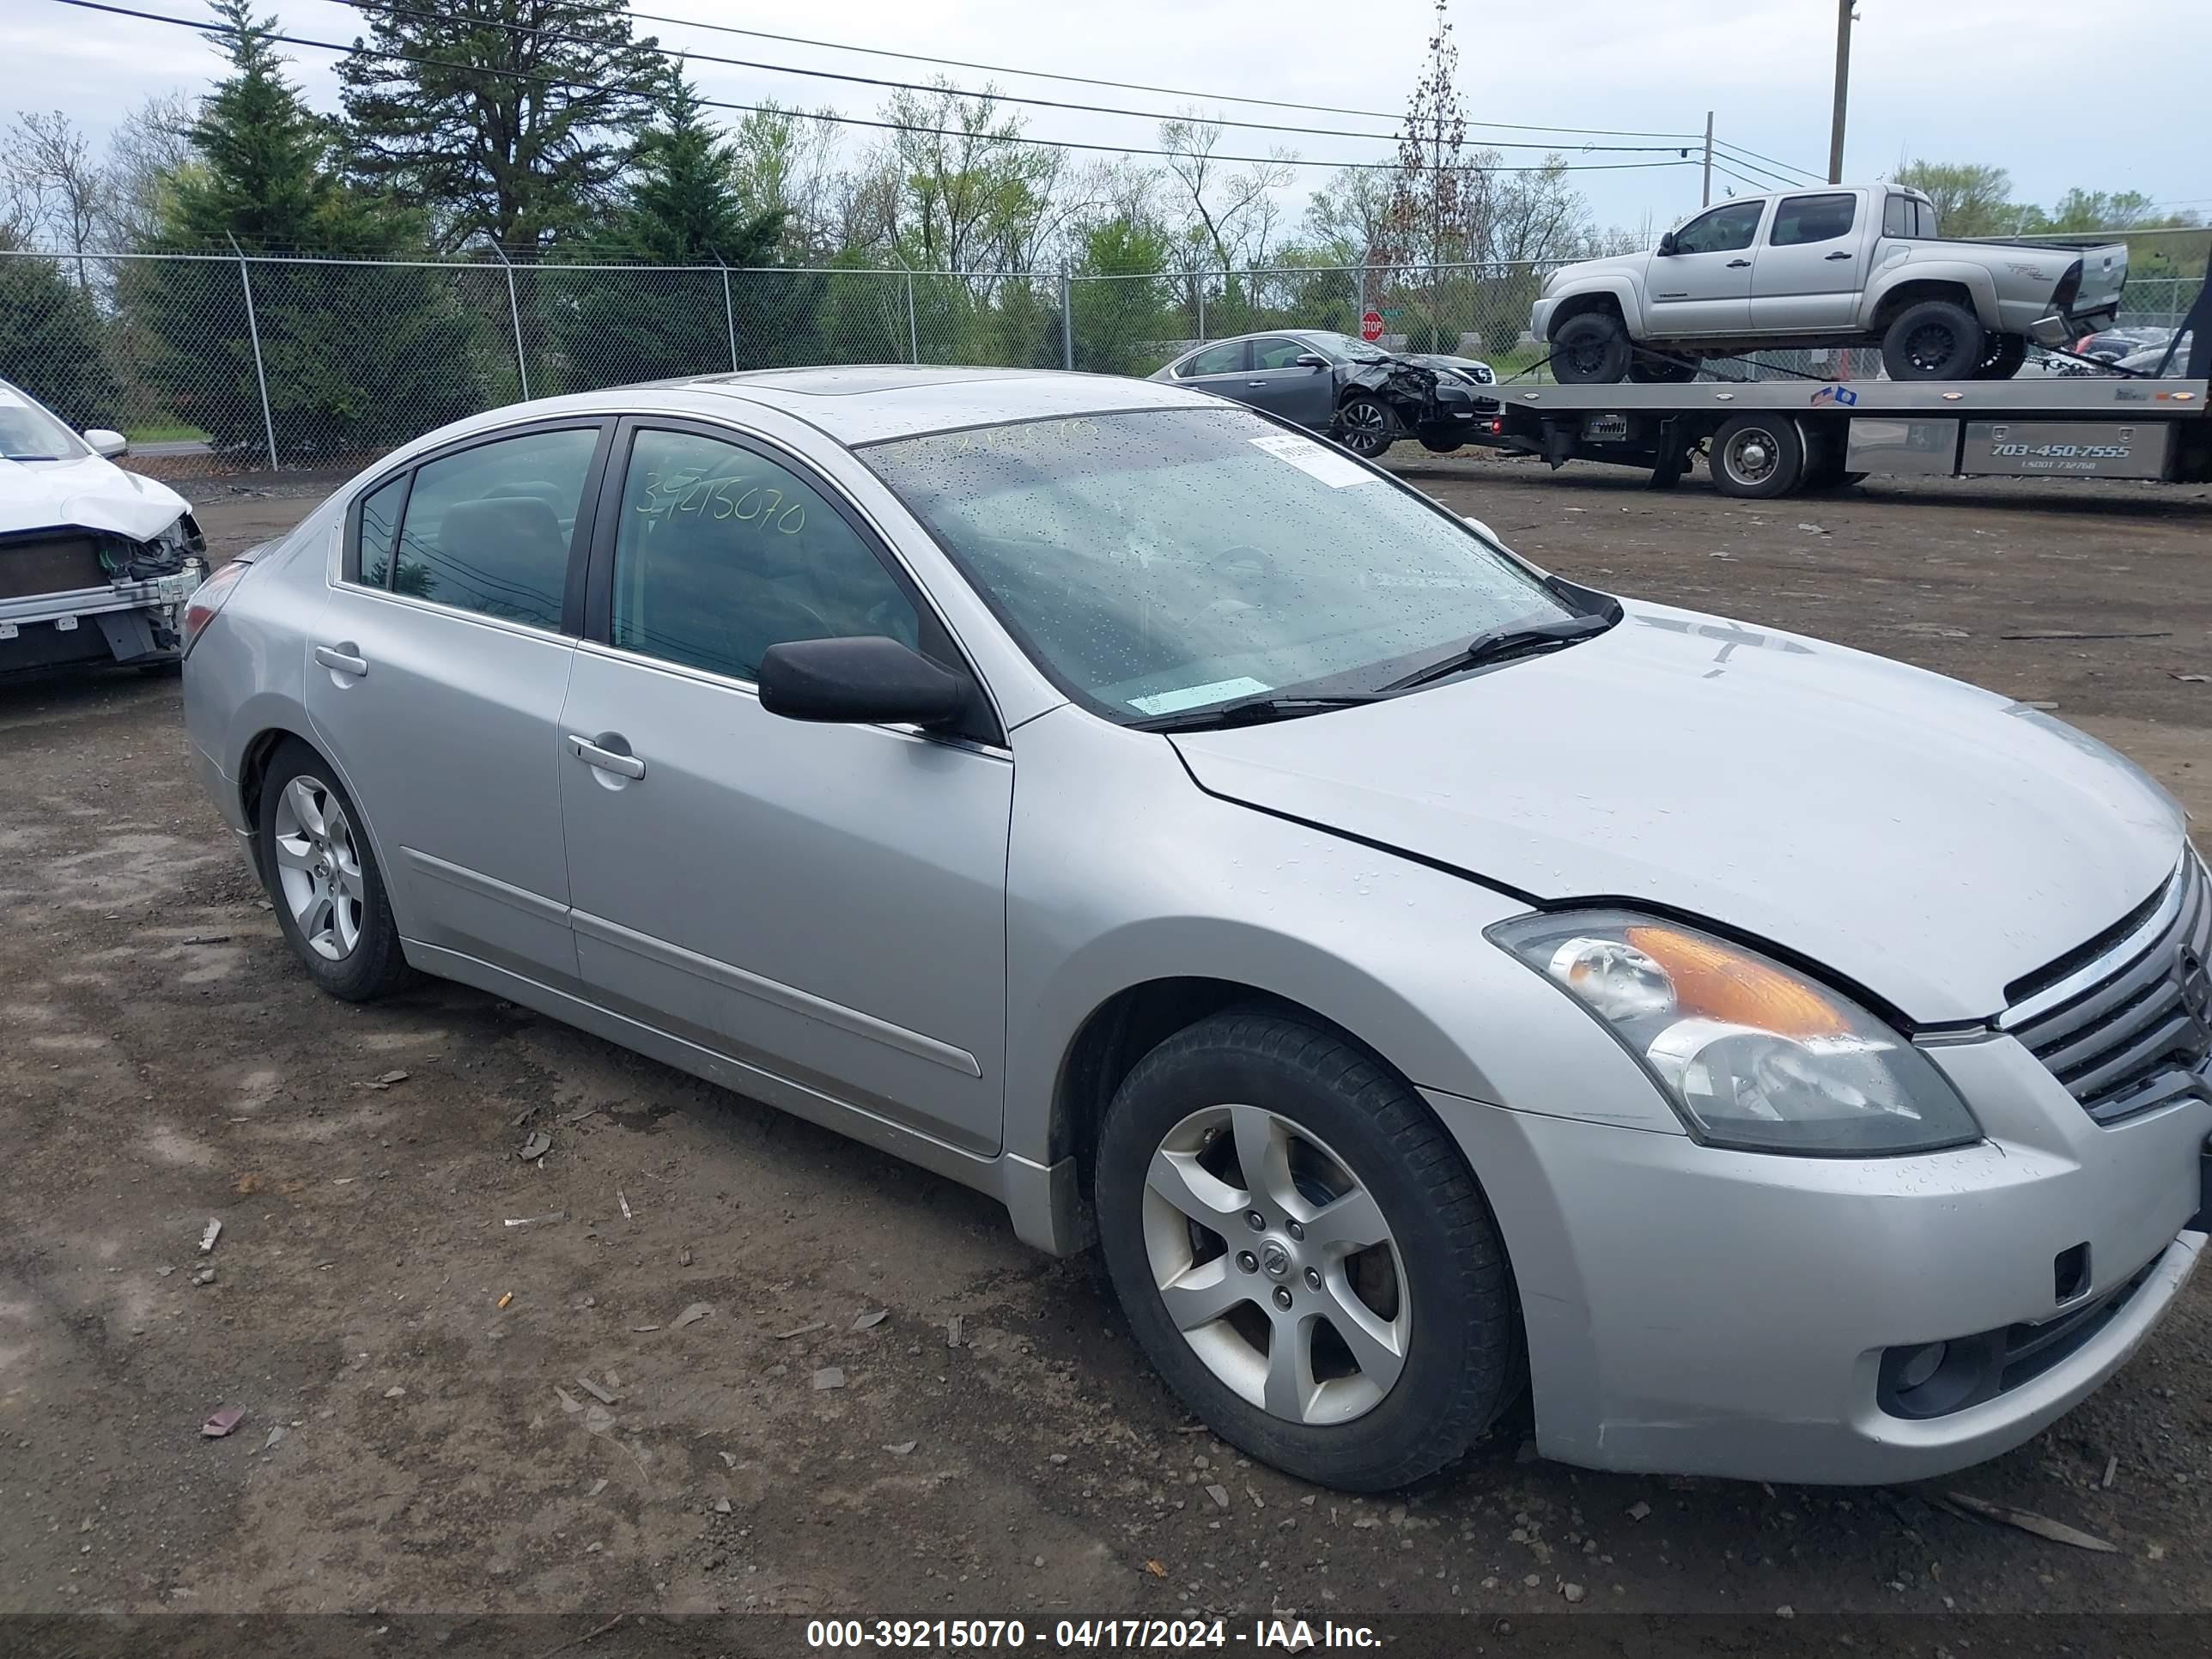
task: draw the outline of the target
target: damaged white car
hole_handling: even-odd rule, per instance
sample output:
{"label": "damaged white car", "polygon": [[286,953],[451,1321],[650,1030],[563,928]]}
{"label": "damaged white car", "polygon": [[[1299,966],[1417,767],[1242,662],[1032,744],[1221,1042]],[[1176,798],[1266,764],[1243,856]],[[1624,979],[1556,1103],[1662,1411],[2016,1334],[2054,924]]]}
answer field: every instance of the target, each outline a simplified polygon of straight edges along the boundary
{"label": "damaged white car", "polygon": [[162,483],[123,471],[111,463],[128,448],[123,434],[98,428],[80,435],[17,387],[0,380],[0,674],[72,664],[111,662],[165,669],[181,660],[181,625],[185,602],[208,574],[204,538],[184,499]]}

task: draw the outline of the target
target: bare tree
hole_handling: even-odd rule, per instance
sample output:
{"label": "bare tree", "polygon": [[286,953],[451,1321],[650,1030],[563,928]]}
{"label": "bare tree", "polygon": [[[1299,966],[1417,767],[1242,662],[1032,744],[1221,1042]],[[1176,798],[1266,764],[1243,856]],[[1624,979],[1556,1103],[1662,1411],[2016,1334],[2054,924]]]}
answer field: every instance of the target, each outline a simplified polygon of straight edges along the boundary
{"label": "bare tree", "polygon": [[1458,53],[1444,0],[1437,0],[1425,65],[1409,100],[1389,203],[1387,245],[1395,262],[1439,264],[1462,262],[1477,256],[1484,224],[1489,215],[1487,169],[1498,161],[1494,152],[1468,150],[1467,118],[1456,82]]}
{"label": "bare tree", "polygon": [[103,234],[109,246],[127,251],[149,243],[159,228],[162,201],[172,180],[193,158],[190,133],[198,113],[196,100],[179,90],[150,96],[122,118],[110,137],[106,162],[109,186],[103,207]]}
{"label": "bare tree", "polygon": [[1184,241],[1195,252],[1212,255],[1213,268],[1227,272],[1261,262],[1280,220],[1280,210],[1273,193],[1291,184],[1296,153],[1275,148],[1267,161],[1248,164],[1238,172],[1214,157],[1223,129],[1188,112],[1183,117],[1163,123],[1158,130],[1162,149],[1170,152],[1165,169],[1174,182]]}
{"label": "bare tree", "polygon": [[94,158],[89,142],[61,111],[26,112],[12,121],[6,135],[7,171],[15,214],[26,217],[34,234],[50,246],[76,256],[79,287],[88,295],[92,285],[84,255],[93,246],[104,217],[109,185],[104,169]]}

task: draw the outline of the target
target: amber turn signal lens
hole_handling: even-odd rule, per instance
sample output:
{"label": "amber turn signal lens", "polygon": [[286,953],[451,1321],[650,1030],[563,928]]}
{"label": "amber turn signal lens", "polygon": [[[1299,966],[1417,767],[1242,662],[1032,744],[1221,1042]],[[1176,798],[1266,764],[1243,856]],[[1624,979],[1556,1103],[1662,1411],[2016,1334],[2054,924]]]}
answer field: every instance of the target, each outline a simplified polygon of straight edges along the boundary
{"label": "amber turn signal lens", "polygon": [[1826,999],[1796,979],[1716,943],[1668,927],[1638,925],[1626,929],[1626,941],[1659,963],[1674,983],[1678,1006],[1684,1013],[1745,1025],[1795,1039],[1847,1035],[1850,1028],[1843,1012]]}

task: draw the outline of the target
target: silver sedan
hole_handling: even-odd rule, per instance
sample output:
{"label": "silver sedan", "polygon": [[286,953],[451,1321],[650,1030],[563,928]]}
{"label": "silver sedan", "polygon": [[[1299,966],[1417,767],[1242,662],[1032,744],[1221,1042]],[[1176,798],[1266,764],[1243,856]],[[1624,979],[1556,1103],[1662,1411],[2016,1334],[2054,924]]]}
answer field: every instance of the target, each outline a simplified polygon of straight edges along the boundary
{"label": "silver sedan", "polygon": [[1450,1464],[1525,1388],[1544,1453],[1594,1467],[1881,1483],[1931,1474],[2018,1444],[2107,1378],[2166,1310],[2195,1262],[2212,1028],[2212,894],[2172,800],[2119,756],[2031,707],[1843,648],[1594,591],[1544,572],[1379,470],[1263,415],[1170,385],[1018,372],[847,368],[723,377],[507,407],[432,434],[343,487],[287,538],[220,571],[193,600],[185,691],[192,756],[306,971],[336,997],[371,999],[425,973],[482,988],[996,1194],[1021,1237],[1051,1252],[1099,1245],[1137,1340],[1193,1412],[1254,1456],[1348,1489],[1396,1486]]}

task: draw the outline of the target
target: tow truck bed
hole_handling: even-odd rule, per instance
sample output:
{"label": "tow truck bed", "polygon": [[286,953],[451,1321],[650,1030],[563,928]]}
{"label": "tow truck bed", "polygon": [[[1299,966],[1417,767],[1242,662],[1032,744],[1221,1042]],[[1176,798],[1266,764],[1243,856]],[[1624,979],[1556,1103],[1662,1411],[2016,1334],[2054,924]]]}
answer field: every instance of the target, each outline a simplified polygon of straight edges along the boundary
{"label": "tow truck bed", "polygon": [[2007,380],[1814,382],[1802,380],[1496,387],[1500,410],[1470,441],[1541,458],[1555,466],[1574,459],[1650,467],[1655,488],[1676,483],[1694,446],[1708,442],[1713,481],[1723,493],[1765,498],[1843,483],[1875,472],[1942,476],[2097,477],[2201,482],[2212,480],[2212,384],[2206,380],[2042,376]]}

